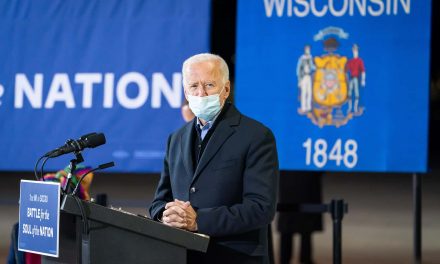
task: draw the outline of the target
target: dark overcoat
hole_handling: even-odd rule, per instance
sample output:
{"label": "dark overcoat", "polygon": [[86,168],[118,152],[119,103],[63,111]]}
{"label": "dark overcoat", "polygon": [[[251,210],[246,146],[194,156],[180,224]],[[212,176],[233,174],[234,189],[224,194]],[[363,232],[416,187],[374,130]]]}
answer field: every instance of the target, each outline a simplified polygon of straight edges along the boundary
{"label": "dark overcoat", "polygon": [[[277,153],[274,136],[270,130],[260,123],[243,115],[231,104],[227,103],[215,122],[212,134],[195,169],[193,159],[195,131],[195,120],[185,125],[169,137],[164,162],[164,166],[154,199],[149,210],[152,218],[156,220],[161,217],[165,204],[176,199],[190,202],[197,212],[198,232],[211,236],[210,248],[217,245],[251,256],[267,256],[267,227],[275,215],[279,173]],[[216,258],[215,254],[209,257]]]}

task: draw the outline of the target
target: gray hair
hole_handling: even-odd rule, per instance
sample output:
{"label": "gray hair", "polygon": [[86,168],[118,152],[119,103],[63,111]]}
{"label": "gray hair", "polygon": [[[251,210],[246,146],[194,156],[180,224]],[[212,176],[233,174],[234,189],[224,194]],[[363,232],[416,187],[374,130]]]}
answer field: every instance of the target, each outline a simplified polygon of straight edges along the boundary
{"label": "gray hair", "polygon": [[182,72],[183,84],[186,85],[185,74],[189,66],[195,63],[209,61],[215,61],[219,63],[219,66],[223,84],[225,84],[228,80],[229,82],[229,70],[227,65],[223,58],[217,55],[209,53],[200,53],[202,54],[197,54],[190,57],[184,61],[182,68]]}

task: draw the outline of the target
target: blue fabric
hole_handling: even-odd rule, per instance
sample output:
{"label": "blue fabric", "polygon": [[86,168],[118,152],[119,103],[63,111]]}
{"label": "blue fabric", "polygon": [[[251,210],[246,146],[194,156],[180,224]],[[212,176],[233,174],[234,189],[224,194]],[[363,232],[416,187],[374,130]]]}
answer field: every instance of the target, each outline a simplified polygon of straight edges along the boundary
{"label": "blue fabric", "polygon": [[[183,61],[191,55],[209,51],[211,4],[210,0],[133,0],[127,1],[113,0],[97,1],[81,0],[5,0],[0,2],[0,118],[3,127],[0,131],[0,143],[4,154],[0,162],[0,170],[31,171],[39,156],[64,144],[67,139],[74,139],[91,132],[105,132],[107,143],[97,149],[85,151],[87,160],[102,161],[114,161],[118,165],[110,170],[117,171],[160,172],[167,136],[178,127],[184,124],[180,112],[183,95],[181,81],[181,66]],[[63,167],[68,159],[58,158],[47,163],[46,170],[54,170]]]}
{"label": "blue fabric", "polygon": [[[277,140],[280,168],[286,170],[401,172],[426,172],[428,162],[428,127],[429,115],[431,19],[432,0],[404,1],[255,1],[239,0],[237,7],[237,21],[235,101],[243,113],[267,125],[273,132]],[[351,70],[349,66],[355,57],[353,48],[357,46],[358,56],[364,63],[365,84],[359,79],[359,87],[353,91],[352,100],[347,96]],[[299,61],[304,57],[308,45],[314,65],[307,64],[311,74],[307,75],[295,71]],[[300,109],[303,102],[311,103],[311,109]],[[354,103],[358,103],[359,112],[353,113]],[[309,78],[311,78],[312,92],[309,97]]]}

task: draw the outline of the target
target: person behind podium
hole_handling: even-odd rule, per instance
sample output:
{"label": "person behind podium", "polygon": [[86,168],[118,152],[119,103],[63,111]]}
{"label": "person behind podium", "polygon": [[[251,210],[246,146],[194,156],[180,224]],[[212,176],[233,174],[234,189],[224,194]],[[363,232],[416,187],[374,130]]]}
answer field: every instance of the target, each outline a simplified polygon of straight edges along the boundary
{"label": "person behind podium", "polygon": [[230,91],[229,70],[224,60],[219,56],[205,53],[192,56],[183,63],[182,69],[184,92],[190,108],[197,117],[169,136],[168,140],[163,170],[149,211],[152,218],[166,225],[209,235],[211,239],[206,253],[188,252],[188,263],[266,263],[268,252],[267,235],[268,226],[275,215],[279,171],[275,140],[271,130],[260,123],[240,113],[234,105],[227,101]]}

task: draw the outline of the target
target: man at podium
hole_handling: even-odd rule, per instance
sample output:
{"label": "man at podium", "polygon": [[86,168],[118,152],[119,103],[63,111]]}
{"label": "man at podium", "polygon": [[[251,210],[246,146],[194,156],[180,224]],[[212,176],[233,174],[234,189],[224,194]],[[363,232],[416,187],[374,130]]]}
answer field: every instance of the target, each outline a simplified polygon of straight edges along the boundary
{"label": "man at podium", "polygon": [[211,239],[206,253],[189,252],[188,263],[263,263],[267,260],[268,251],[267,236],[268,224],[272,221],[276,209],[277,187],[279,177],[277,151],[274,137],[270,129],[258,122],[240,113],[234,105],[227,101],[230,91],[229,70],[224,60],[219,56],[205,53],[192,56],[183,63],[182,69],[184,92],[190,108],[196,117],[174,133],[168,139],[162,174],[152,203],[149,211],[152,218],[169,226],[209,235]]}

